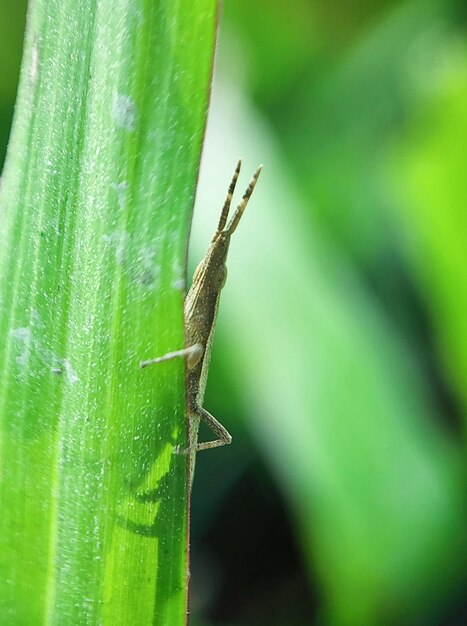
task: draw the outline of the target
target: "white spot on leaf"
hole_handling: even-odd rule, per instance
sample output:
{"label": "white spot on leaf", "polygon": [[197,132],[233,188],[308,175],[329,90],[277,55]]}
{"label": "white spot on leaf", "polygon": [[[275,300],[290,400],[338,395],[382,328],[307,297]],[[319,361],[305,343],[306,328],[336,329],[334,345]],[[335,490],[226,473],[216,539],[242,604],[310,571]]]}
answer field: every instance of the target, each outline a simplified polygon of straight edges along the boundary
{"label": "white spot on leaf", "polygon": [[27,363],[30,355],[32,342],[32,334],[31,330],[27,327],[19,327],[21,328],[12,329],[9,334],[17,341],[19,349],[19,353],[16,357],[16,361],[19,366],[24,367]]}
{"label": "white spot on leaf", "polygon": [[183,291],[185,288],[186,283],[185,279],[181,278],[174,280],[172,284],[173,288],[179,291]]}
{"label": "white spot on leaf", "polygon": [[160,266],[156,261],[157,251],[155,245],[146,245],[141,248],[138,255],[135,275],[134,277],[138,283],[144,285],[152,290],[156,288],[158,284],[161,270]]}
{"label": "white spot on leaf", "polygon": [[[17,346],[16,362],[23,373],[30,374],[34,372],[28,370],[28,365],[33,355],[35,357],[33,362],[40,364],[40,369],[45,368],[55,375],[60,375],[65,372],[68,381],[72,384],[78,382],[79,378],[72,368],[68,359],[60,358],[39,339],[33,335],[31,328],[25,327],[10,330],[10,336],[14,339]],[[32,311],[32,324],[40,322],[39,314],[35,311]]]}
{"label": "white spot on leaf", "polygon": [[63,366],[68,380],[72,385],[76,384],[79,380],[78,376],[77,375],[72,368],[70,363],[68,359],[64,359],[63,362]]}
{"label": "white spot on leaf", "polygon": [[119,184],[113,183],[111,184],[111,188],[115,191],[117,195],[117,199],[120,210],[122,210],[126,207],[127,199],[128,183],[124,182],[117,183]]}
{"label": "white spot on leaf", "polygon": [[113,113],[117,126],[128,131],[133,131],[136,127],[137,116],[136,107],[131,97],[123,94],[117,94],[114,101]]}
{"label": "white spot on leaf", "polygon": [[127,232],[123,231],[115,231],[107,235],[103,235],[102,239],[107,243],[114,249],[115,253],[116,262],[120,265],[124,264],[127,254],[127,249],[129,245],[130,241],[130,236]]}
{"label": "white spot on leaf", "polygon": [[33,45],[31,53],[31,64],[29,70],[29,75],[31,90],[34,90],[37,80],[39,69],[39,46],[37,40],[36,40]]}

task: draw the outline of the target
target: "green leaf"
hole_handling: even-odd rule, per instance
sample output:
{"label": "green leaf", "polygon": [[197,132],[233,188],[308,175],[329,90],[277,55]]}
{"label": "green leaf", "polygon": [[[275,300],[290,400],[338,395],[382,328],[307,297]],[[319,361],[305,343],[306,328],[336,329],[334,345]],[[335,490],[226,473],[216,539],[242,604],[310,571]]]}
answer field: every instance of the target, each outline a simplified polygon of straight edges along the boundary
{"label": "green leaf", "polygon": [[[216,155],[223,144],[233,149],[224,159],[233,161],[240,148],[254,137],[256,158],[264,163],[264,170],[248,210],[232,244],[229,259],[229,280],[223,294],[212,366],[230,367],[230,377],[237,387],[239,404],[243,403],[259,452],[268,462],[296,520],[297,535],[313,581],[318,578],[322,596],[321,614],[326,623],[341,626],[426,622],[460,586],[465,548],[464,516],[465,504],[464,474],[459,452],[441,426],[429,386],[414,354],[345,256],[327,241],[317,226],[312,235],[302,226],[306,207],[302,207],[280,166],[276,145],[270,135],[260,133],[255,115],[233,77],[226,77],[214,90],[204,165],[210,169],[199,189],[202,202],[204,189],[222,199],[223,190],[214,185],[225,178]],[[223,355],[215,352],[220,340],[227,348]],[[236,424],[227,424],[235,439],[239,429]],[[225,129],[226,114],[234,132]],[[222,393],[216,397],[222,415]],[[192,240],[196,246],[198,234],[195,226]]]}
{"label": "green leaf", "polygon": [[2,183],[1,207],[0,294],[0,491],[2,515],[0,533],[0,622],[23,624],[180,624],[185,622],[187,583],[187,458],[173,454],[174,445],[186,442],[184,372],[182,361],[142,371],[138,362],[183,345],[183,302],[187,238],[206,116],[216,23],[216,0],[181,1],[37,0],[31,4],[15,120]]}
{"label": "green leaf", "polygon": [[467,259],[465,236],[467,225],[467,215],[465,209],[466,188],[464,146],[467,135],[467,116],[465,108],[467,93],[467,51],[456,44],[445,50],[443,66],[434,73],[430,65],[429,81],[424,82],[425,111],[414,119],[413,127],[401,139],[392,157],[399,157],[392,164],[393,178],[402,222],[407,234],[407,248],[414,271],[429,309],[444,372],[446,387],[456,395],[461,405],[463,419],[467,419],[467,388],[465,383],[467,375],[467,282],[465,270]]}

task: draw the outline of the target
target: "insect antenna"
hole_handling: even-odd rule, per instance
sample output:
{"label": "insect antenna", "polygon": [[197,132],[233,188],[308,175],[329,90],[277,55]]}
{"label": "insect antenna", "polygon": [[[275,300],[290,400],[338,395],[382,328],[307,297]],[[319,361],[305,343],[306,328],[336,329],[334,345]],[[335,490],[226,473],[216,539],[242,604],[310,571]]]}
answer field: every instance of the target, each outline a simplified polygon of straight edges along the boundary
{"label": "insect antenna", "polygon": [[252,194],[261,171],[263,166],[260,165],[254,174],[252,179],[249,184],[243,196],[241,201],[238,206],[227,227],[226,231],[231,235],[236,229],[243,213]]}
{"label": "insect antenna", "polygon": [[217,233],[223,230],[225,226],[230,208],[233,195],[235,189],[241,166],[241,159],[239,159],[231,181],[221,214],[217,229]]}

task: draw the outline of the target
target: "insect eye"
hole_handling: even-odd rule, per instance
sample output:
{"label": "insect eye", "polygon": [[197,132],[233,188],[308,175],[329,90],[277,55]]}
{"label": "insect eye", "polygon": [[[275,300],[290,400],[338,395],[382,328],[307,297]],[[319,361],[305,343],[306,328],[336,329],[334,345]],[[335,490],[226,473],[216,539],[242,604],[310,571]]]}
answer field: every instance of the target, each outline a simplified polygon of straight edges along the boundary
{"label": "insect eye", "polygon": [[215,284],[215,288],[219,289],[219,290],[223,288],[225,284],[227,276],[227,266],[223,265],[218,268],[218,272],[216,274],[214,278]]}

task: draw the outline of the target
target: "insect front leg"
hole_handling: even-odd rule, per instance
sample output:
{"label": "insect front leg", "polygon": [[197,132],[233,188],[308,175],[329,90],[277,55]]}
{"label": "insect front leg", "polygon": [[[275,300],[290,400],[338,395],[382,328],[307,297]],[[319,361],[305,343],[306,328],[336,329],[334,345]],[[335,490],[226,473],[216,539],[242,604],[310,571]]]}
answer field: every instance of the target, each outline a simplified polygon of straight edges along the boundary
{"label": "insect front leg", "polygon": [[216,434],[218,438],[214,440],[206,442],[198,443],[185,449],[181,450],[178,448],[174,451],[179,454],[189,454],[203,450],[219,447],[230,444],[232,440],[232,437],[225,427],[213,416],[206,410],[203,408],[198,406],[191,409],[191,414],[195,417],[197,417],[205,422],[212,430]]}
{"label": "insect front leg", "polygon": [[180,357],[186,357],[189,369],[191,369],[197,365],[203,354],[203,346],[198,343],[191,346],[175,351],[167,353],[166,354],[156,358],[148,360],[144,360],[140,362],[140,367],[142,368]]}

